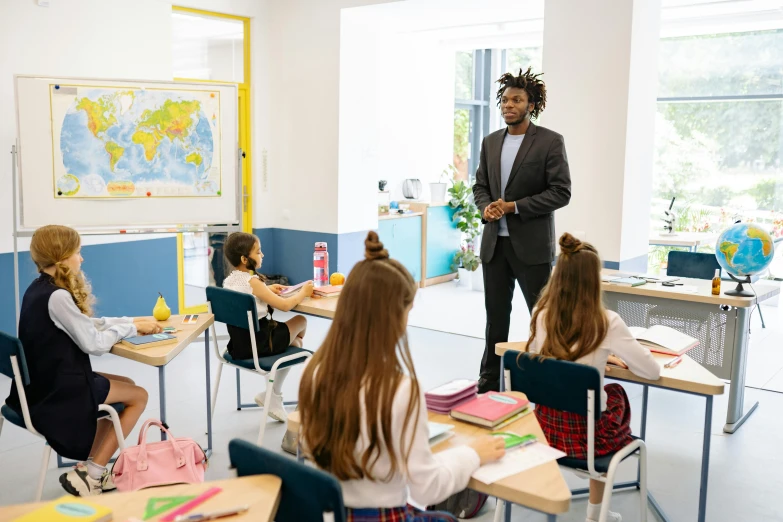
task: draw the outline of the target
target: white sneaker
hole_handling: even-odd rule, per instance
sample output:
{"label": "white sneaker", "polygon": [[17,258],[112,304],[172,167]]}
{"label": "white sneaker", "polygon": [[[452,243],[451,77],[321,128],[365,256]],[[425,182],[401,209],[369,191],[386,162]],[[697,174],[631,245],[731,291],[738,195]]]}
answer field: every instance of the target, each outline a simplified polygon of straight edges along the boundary
{"label": "white sneaker", "polygon": [[261,392],[254,397],[254,401],[258,406],[263,408],[264,407],[264,403],[266,392],[266,391],[262,392]]}
{"label": "white sneaker", "polygon": [[273,392],[271,398],[269,408],[269,416],[276,420],[280,422],[287,422],[287,418],[288,414],[284,407],[282,394],[277,394]]}
{"label": "white sneaker", "polygon": [[[609,511],[607,517],[606,521],[609,522],[622,522],[622,516],[618,513]],[[598,521],[587,517],[586,522],[596,522]]]}
{"label": "white sneaker", "polygon": [[102,481],[91,478],[85,469],[78,467],[60,476],[60,483],[65,490],[72,495],[82,497],[99,495],[102,494]]}
{"label": "white sneaker", "polygon": [[[113,477],[110,471],[107,469],[104,473],[101,482],[101,488],[103,492],[108,492],[116,490],[116,486],[113,481]],[[87,473],[87,466],[86,462],[78,462],[73,468]]]}

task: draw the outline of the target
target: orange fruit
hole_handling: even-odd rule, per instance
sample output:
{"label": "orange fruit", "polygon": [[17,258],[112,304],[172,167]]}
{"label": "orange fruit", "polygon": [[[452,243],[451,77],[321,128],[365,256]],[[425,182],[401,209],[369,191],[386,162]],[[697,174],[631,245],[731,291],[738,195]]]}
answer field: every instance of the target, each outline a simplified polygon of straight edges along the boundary
{"label": "orange fruit", "polygon": [[335,286],[343,285],[345,283],[345,279],[346,279],[344,274],[337,272],[334,273],[330,275],[330,285]]}

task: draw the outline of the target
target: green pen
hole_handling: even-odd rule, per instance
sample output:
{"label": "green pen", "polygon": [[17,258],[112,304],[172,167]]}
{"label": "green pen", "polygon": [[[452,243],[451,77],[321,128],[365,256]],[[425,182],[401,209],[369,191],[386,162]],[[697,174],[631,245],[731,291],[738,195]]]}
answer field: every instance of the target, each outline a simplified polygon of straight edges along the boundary
{"label": "green pen", "polygon": [[531,434],[522,436],[513,433],[505,432],[493,432],[489,435],[502,437],[505,442],[505,449],[510,449],[516,447],[523,447],[535,443],[537,440],[536,436]]}

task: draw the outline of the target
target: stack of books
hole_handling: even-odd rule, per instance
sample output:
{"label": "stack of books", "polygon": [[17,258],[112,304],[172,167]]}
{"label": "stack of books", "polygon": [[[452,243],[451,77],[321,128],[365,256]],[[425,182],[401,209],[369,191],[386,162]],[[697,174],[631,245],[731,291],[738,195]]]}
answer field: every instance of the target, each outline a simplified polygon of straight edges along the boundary
{"label": "stack of books", "polygon": [[425,393],[425,397],[427,409],[435,413],[447,414],[454,408],[459,405],[476,397],[478,388],[476,380],[459,379],[447,383]]}
{"label": "stack of books", "polygon": [[324,298],[339,297],[342,289],[342,285],[336,286],[328,285],[330,286],[323,286],[314,288],[313,295]]}
{"label": "stack of books", "polygon": [[458,406],[452,409],[450,414],[453,418],[492,429],[497,427],[505,422],[529,412],[529,401],[506,393],[488,392]]}

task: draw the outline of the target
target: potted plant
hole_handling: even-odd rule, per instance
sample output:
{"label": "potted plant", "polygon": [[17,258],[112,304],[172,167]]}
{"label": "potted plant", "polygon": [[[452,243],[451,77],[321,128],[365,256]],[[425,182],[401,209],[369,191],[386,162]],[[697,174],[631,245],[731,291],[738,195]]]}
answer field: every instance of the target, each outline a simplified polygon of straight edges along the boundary
{"label": "potted plant", "polygon": [[460,286],[465,286],[469,288],[473,288],[472,280],[472,276],[480,266],[480,258],[475,252],[472,243],[465,242],[455,254],[452,267],[458,270]]}
{"label": "potted plant", "polygon": [[[462,233],[462,240],[465,245],[476,259],[476,266],[467,273],[460,275],[461,278],[469,275],[473,281],[472,288],[477,291],[483,291],[483,275],[480,269],[480,260],[476,252],[478,248],[477,239],[481,233],[482,229],[480,212],[474,202],[471,187],[464,181],[455,181],[449,189],[449,206],[456,210],[453,217],[456,226]],[[461,250],[455,254],[455,265],[460,266],[456,259],[461,256]]]}
{"label": "potted plant", "polygon": [[458,171],[453,165],[448,165],[441,173],[438,182],[430,183],[430,196],[431,202],[436,202],[440,203],[446,201],[446,197],[447,183],[452,180],[454,176]]}

